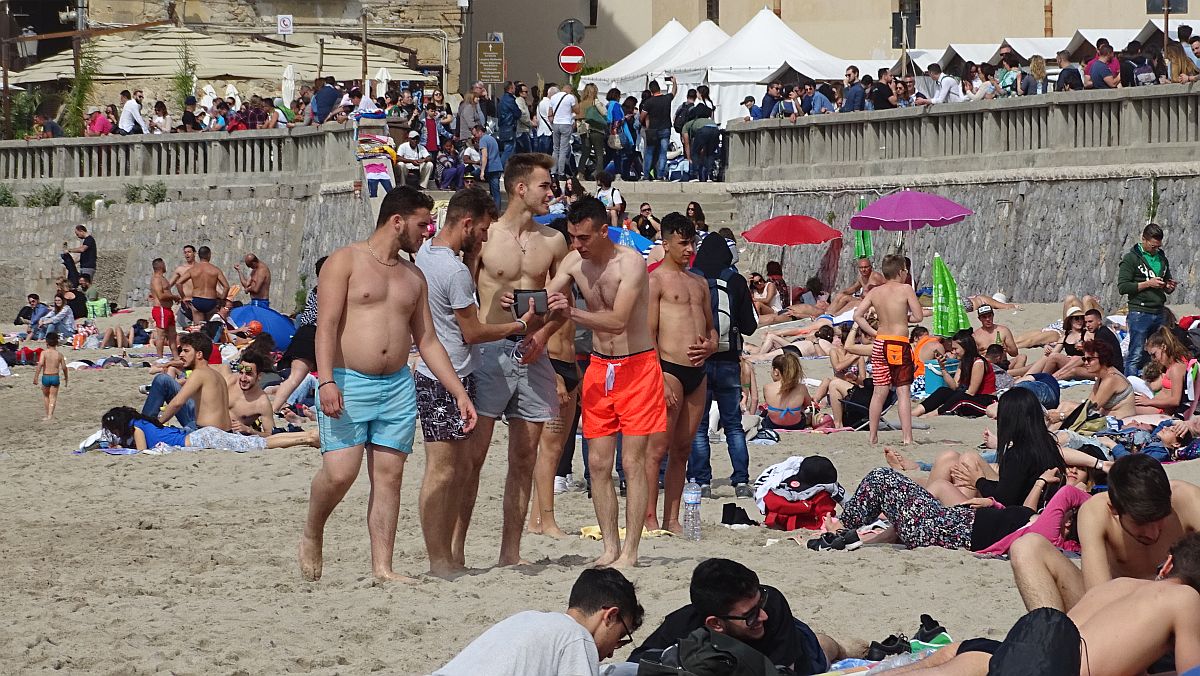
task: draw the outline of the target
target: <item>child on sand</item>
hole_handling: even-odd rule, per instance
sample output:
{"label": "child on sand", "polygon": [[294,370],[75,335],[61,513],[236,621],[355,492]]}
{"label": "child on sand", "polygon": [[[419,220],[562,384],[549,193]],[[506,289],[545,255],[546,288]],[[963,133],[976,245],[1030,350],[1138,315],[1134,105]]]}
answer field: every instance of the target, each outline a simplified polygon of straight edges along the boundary
{"label": "child on sand", "polygon": [[55,409],[59,387],[66,386],[68,377],[64,357],[57,349],[59,342],[59,335],[55,332],[51,332],[46,335],[46,349],[42,351],[34,375],[35,386],[41,386],[45,400],[46,414],[43,420],[51,420]]}

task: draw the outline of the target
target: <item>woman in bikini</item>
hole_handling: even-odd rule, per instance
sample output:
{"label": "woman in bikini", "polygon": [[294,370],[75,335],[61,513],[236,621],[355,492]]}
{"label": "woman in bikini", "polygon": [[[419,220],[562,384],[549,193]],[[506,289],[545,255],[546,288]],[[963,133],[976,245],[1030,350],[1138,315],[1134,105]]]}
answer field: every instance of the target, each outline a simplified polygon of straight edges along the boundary
{"label": "woman in bikini", "polygon": [[[832,343],[835,333],[832,326],[823,326],[812,334],[804,334],[798,333],[799,329],[786,330],[775,333],[767,333],[762,344],[755,351],[752,358],[756,361],[765,361],[779,355],[782,348],[788,345],[795,345],[800,351],[802,357],[815,357],[828,356],[832,349]],[[801,336],[795,340],[788,340],[793,336]]]}
{"label": "woman in bikini", "polygon": [[[1082,363],[1090,378],[1096,381],[1086,402],[1089,418],[1106,416],[1124,419],[1137,415],[1132,386],[1121,370],[1122,364],[1120,355],[1114,355],[1110,346],[1102,341],[1085,341],[1082,345]],[[1050,423],[1071,427],[1075,417],[1081,414],[1078,410],[1078,405],[1072,402],[1065,402],[1056,410],[1047,413]]]}
{"label": "woman in bikini", "polygon": [[1018,349],[1025,349],[1055,344],[1063,339],[1065,334],[1064,328],[1067,324],[1067,316],[1071,308],[1082,308],[1084,312],[1091,309],[1101,311],[1098,298],[1091,295],[1084,295],[1082,299],[1072,293],[1065,298],[1063,304],[1063,319],[1055,322],[1040,330],[1028,332],[1016,337]]}
{"label": "woman in bikini", "polygon": [[843,427],[843,408],[842,401],[847,398],[853,388],[862,386],[865,379],[865,358],[870,357],[871,345],[863,345],[858,342],[859,333],[856,325],[843,326],[839,327],[833,341],[829,355],[833,376],[822,381],[814,397],[814,402],[820,404],[828,394],[835,427]]}
{"label": "woman in bikini", "polygon": [[1082,353],[1080,346],[1084,340],[1085,332],[1085,319],[1084,310],[1076,305],[1068,309],[1063,321],[1064,332],[1059,340],[1044,347],[1044,356],[1029,367],[1026,375],[1038,373],[1063,374],[1069,369],[1073,369],[1079,366]]}
{"label": "woman in bikini", "polygon": [[778,430],[801,430],[811,427],[811,416],[812,398],[803,381],[804,375],[799,359],[793,354],[785,353],[772,360],[772,382],[763,387],[763,396],[766,410],[763,415],[763,427]]}
{"label": "woman in bikini", "polygon": [[1162,327],[1148,338],[1145,344],[1145,350],[1162,370],[1162,375],[1160,379],[1161,388],[1152,398],[1139,393],[1134,396],[1135,409],[1138,414],[1160,414],[1171,415],[1191,409],[1192,393],[1187,391],[1189,369],[1194,367],[1195,362],[1186,346],[1182,344],[1168,328]]}

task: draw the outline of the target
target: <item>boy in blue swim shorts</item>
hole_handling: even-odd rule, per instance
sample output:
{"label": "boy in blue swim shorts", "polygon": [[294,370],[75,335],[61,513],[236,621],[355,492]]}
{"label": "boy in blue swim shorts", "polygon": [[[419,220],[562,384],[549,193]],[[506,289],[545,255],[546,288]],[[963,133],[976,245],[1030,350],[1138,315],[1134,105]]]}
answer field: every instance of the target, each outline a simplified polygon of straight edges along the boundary
{"label": "boy in blue swim shorts", "polygon": [[344,410],[339,417],[334,418],[321,413],[321,389],[317,393],[318,423],[322,441],[321,454],[341,449],[368,444],[410,454],[413,447],[417,417],[416,392],[412,372],[405,366],[393,373],[381,375],[366,374],[347,368],[334,368],[332,379],[341,393]]}

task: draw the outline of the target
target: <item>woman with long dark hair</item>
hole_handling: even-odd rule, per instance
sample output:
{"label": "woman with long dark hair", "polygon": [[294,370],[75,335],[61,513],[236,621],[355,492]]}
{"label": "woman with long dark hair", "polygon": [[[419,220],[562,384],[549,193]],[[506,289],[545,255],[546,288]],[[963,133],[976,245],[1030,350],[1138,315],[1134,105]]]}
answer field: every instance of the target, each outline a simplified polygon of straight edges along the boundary
{"label": "woman with long dark hair", "polygon": [[164,425],[156,419],[144,415],[130,407],[115,407],[106,412],[101,419],[102,428],[122,447],[144,451],[160,445],[174,447],[223,449],[241,452],[306,445],[319,448],[319,436],[317,430],[276,434],[266,437],[239,434],[222,430],[215,427],[205,427],[190,432],[182,428]]}
{"label": "woman with long dark hair", "polygon": [[984,414],[988,406],[995,401],[996,383],[995,374],[990,363],[980,355],[973,334],[969,331],[963,331],[952,339],[950,354],[959,360],[960,366],[957,375],[945,371],[945,360],[948,355],[940,355],[937,360],[944,373],[945,384],[932,392],[920,405],[913,408],[912,415],[917,416],[935,412],[944,415],[958,415],[966,417],[976,417]]}
{"label": "woman with long dark hair", "polygon": [[705,222],[705,217],[703,209],[698,202],[692,201],[687,204],[685,215],[695,224],[697,231],[704,232],[709,231]]}

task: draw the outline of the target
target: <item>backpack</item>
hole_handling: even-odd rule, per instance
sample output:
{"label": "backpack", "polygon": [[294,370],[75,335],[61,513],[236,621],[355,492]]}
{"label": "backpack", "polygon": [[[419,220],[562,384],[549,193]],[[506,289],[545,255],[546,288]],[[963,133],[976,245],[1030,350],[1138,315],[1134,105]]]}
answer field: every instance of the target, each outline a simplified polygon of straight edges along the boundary
{"label": "backpack", "polygon": [[689,114],[696,104],[685,102],[676,111],[673,121],[673,128],[678,133],[682,133],[684,124],[689,120]]}
{"label": "backpack", "polygon": [[701,626],[658,655],[645,657],[638,663],[637,676],[780,676],[785,672],[773,665],[768,657],[734,638]]}
{"label": "backpack", "polygon": [[1066,614],[1052,608],[1038,608],[1028,613],[1016,622],[996,651],[989,662],[988,676],[1015,676],[1029,674],[1058,674],[1079,673],[1081,664],[1079,646],[1081,642],[1080,634],[1075,624]]}
{"label": "backpack", "polygon": [[1134,60],[1133,81],[1135,86],[1146,85],[1152,85],[1157,83],[1157,77],[1151,64],[1147,58],[1143,57],[1140,63]]}
{"label": "backpack", "polygon": [[[709,288],[713,320],[718,338],[717,352],[726,352],[732,350],[741,351],[742,339],[732,313],[732,301],[729,290],[729,282],[736,273],[732,268],[726,268],[720,272],[718,278],[706,278]],[[703,275],[699,270],[693,270],[698,274]]]}

